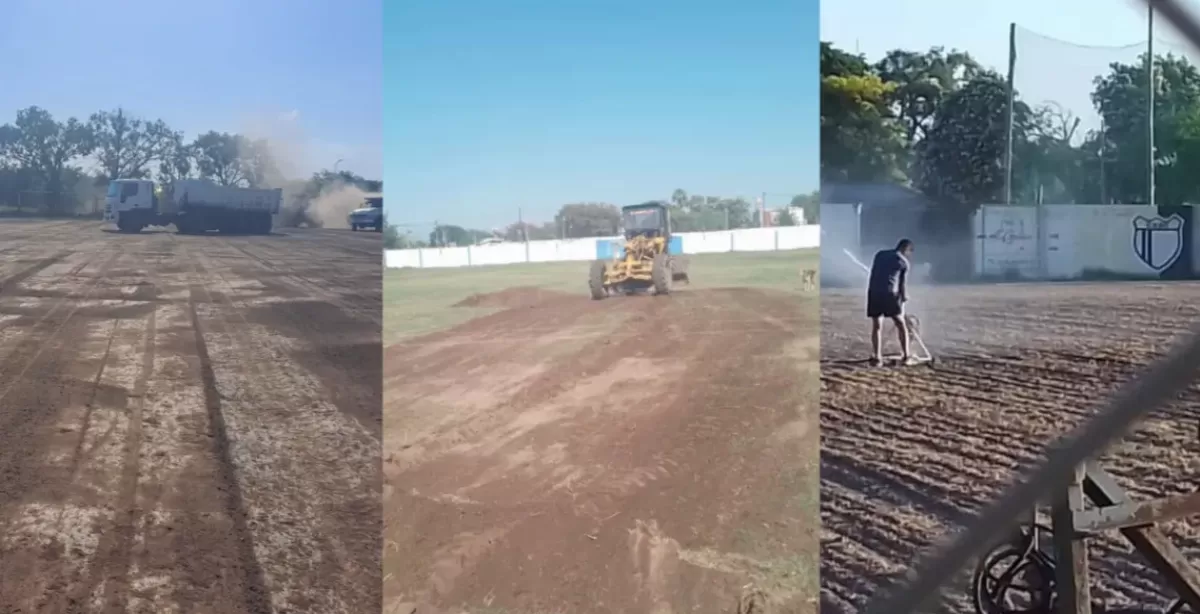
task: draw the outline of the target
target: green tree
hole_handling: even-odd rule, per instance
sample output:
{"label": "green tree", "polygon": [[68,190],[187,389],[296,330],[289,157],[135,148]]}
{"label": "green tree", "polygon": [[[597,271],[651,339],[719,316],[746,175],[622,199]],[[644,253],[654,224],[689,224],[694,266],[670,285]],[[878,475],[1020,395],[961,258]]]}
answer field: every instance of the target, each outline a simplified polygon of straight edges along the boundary
{"label": "green tree", "polygon": [[676,207],[681,207],[685,206],[688,200],[688,193],[682,189],[677,189],[673,191],[671,198],[671,203]]}
{"label": "green tree", "polygon": [[561,235],[565,238],[575,238],[605,236],[610,236],[616,234],[620,225],[620,210],[614,205],[603,203],[576,203],[563,205],[556,216],[555,221],[556,226],[561,229]]}
{"label": "green tree", "polygon": [[383,241],[385,249],[402,249],[401,242],[401,235],[397,226],[393,224],[386,224],[383,235]]}
{"label": "green tree", "polygon": [[1091,147],[1087,141],[1095,135],[1083,135],[1081,143],[1079,128],[1081,120],[1072,113],[1055,104],[1046,104],[1021,117],[1026,123],[1014,132],[1025,138],[1014,139],[1014,169],[1013,174],[1014,202],[1051,202],[1058,203],[1101,202],[1100,181],[1094,175],[1098,169],[1098,147]]}
{"label": "green tree", "polygon": [[947,52],[941,47],[934,47],[924,53],[899,49],[888,52],[875,66],[875,71],[884,82],[893,86],[886,98],[904,131],[906,145],[910,147],[924,137],[945,97],[979,74],[982,70],[978,63],[967,53],[955,50]]}
{"label": "green tree", "polygon": [[88,126],[75,118],[70,118],[65,122],[58,122],[47,110],[32,106],[18,111],[15,123],[0,126],[0,158],[27,170],[37,185],[52,195],[49,205],[52,213],[62,212],[65,200],[60,197],[64,194],[68,170],[72,169],[71,164],[93,152],[95,148],[94,136]]}
{"label": "green tree", "polygon": [[[995,202],[1002,198],[1004,185],[1007,130],[1007,86],[1003,79],[990,71],[977,76],[961,88],[946,97],[925,137],[917,143],[913,185],[936,202],[973,207],[986,202]],[[1030,122],[1030,110],[1020,103],[1016,108],[1017,120],[1021,127],[1019,137],[1024,140],[1024,129]]]}
{"label": "green tree", "polygon": [[836,47],[832,43],[821,41],[819,48],[819,66],[821,76],[849,76],[866,74],[870,68],[865,58],[861,55],[849,53]]}
{"label": "green tree", "polygon": [[863,58],[840,51],[827,42],[821,44],[820,120],[821,178],[823,182],[859,182],[902,181],[907,163],[903,128],[896,120],[890,101],[896,85],[884,82],[878,75],[871,73]]}
{"label": "green tree", "polygon": [[166,184],[177,180],[193,178],[195,167],[196,152],[192,144],[185,143],[181,134],[176,133],[167,144],[158,168],[158,179]]}
{"label": "green tree", "polygon": [[805,195],[798,195],[793,197],[790,202],[790,206],[800,208],[804,215],[804,219],[807,224],[818,224],[820,217],[820,191],[815,191]]}
{"label": "green tree", "polygon": [[[1096,78],[1092,100],[1104,121],[1104,133],[1110,164],[1106,164],[1107,186],[1115,202],[1142,203],[1148,202],[1147,167],[1147,77],[1145,55],[1133,64],[1112,63],[1109,74]],[[1155,127],[1156,201],[1160,204],[1180,204],[1200,197],[1200,180],[1196,179],[1195,168],[1182,165],[1179,154],[1190,149],[1190,127],[1200,102],[1200,72],[1182,56],[1167,55],[1155,57]]]}
{"label": "green tree", "polygon": [[96,145],[95,155],[101,170],[109,180],[121,178],[142,178],[149,175],[151,164],[156,161],[161,162],[168,160],[180,135],[171,130],[163,120],[147,121],[129,114],[122,108],[111,111],[99,111],[90,117],[88,124]]}
{"label": "green tree", "polygon": [[470,246],[485,238],[491,237],[492,233],[487,231],[467,229],[463,227],[455,225],[442,224],[437,226],[431,231],[429,243],[435,247]]}
{"label": "green tree", "polygon": [[250,182],[247,172],[248,168],[242,156],[242,152],[248,144],[247,139],[241,135],[209,131],[197,137],[191,147],[195,164],[201,178],[226,186],[247,186]]}

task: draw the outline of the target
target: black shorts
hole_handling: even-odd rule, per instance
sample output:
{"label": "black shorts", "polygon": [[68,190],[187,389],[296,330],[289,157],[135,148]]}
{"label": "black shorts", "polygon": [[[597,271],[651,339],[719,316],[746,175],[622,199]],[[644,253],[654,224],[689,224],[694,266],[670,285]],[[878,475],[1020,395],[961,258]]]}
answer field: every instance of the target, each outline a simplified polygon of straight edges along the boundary
{"label": "black shorts", "polygon": [[867,318],[873,318],[886,317],[891,318],[900,317],[903,313],[903,306],[899,296],[891,293],[868,294],[867,309]]}

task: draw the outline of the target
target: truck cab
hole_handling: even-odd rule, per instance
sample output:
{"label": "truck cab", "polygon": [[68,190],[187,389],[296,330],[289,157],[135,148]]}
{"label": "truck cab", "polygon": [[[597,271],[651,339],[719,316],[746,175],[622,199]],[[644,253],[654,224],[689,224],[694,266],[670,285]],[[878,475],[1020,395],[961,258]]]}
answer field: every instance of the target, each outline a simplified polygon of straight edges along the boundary
{"label": "truck cab", "polygon": [[383,196],[379,194],[369,194],[364,199],[364,206],[353,211],[349,214],[347,223],[354,232],[362,228],[370,228],[380,233],[384,227],[383,214]]}
{"label": "truck cab", "polygon": [[118,223],[121,214],[137,210],[148,212],[156,212],[156,206],[155,183],[149,180],[117,179],[110,182],[105,200],[104,217],[106,222]]}
{"label": "truck cab", "polygon": [[137,231],[158,217],[158,197],[156,193],[156,185],[153,181],[137,179],[118,179],[110,181],[105,200],[104,213],[104,221],[115,224],[121,231]]}

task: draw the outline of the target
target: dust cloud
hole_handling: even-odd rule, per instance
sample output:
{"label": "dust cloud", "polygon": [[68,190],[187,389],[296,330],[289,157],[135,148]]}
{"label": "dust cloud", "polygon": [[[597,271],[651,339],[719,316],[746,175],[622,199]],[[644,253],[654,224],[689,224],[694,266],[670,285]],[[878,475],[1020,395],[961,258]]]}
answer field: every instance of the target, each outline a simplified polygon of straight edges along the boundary
{"label": "dust cloud", "polygon": [[351,211],[358,208],[364,207],[364,200],[368,193],[353,185],[338,181],[322,190],[320,194],[309,202],[305,211],[306,217],[317,225],[325,228],[348,227],[347,218]]}
{"label": "dust cloud", "polygon": [[331,170],[315,159],[316,149],[304,133],[299,110],[294,110],[283,113],[249,118],[240,132],[247,137],[246,151],[240,152],[245,159],[258,159],[264,161],[262,178],[267,187],[282,189],[283,203],[276,223],[283,226],[304,226],[334,228],[348,228],[347,217],[351,211],[364,206],[364,198],[368,194],[357,186],[339,180],[321,187],[319,192],[312,193],[316,187],[308,180],[317,169]]}

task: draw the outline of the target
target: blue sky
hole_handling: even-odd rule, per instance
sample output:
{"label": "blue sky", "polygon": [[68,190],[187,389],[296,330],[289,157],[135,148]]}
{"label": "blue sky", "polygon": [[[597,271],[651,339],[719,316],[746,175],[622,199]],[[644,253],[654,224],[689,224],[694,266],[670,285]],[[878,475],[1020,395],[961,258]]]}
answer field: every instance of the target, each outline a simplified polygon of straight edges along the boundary
{"label": "blue sky", "polygon": [[[1034,104],[1055,103],[1081,120],[1081,129],[1098,128],[1099,119],[1089,99],[1093,77],[1105,73],[1111,62],[1130,63],[1145,51],[1148,25],[1144,3],[1126,0],[897,0],[888,3],[876,0],[841,0],[823,2],[821,9],[821,38],[849,51],[857,49],[874,61],[893,48],[924,50],[936,45],[968,51],[978,60],[1004,74],[1007,70],[1009,23],[1019,25],[1014,86],[1023,99]],[[1164,20],[1156,20],[1155,37],[1158,53],[1174,52],[1196,57]]]}
{"label": "blue sky", "polygon": [[818,173],[817,0],[760,0],[743,4],[710,0],[581,0],[566,2],[559,0],[458,0],[451,2],[389,2],[384,13],[384,90],[385,180],[391,187],[388,205],[390,220],[423,228],[436,221],[484,229],[515,223],[519,207],[528,221],[549,221],[563,203],[597,200],[621,205],[668,197],[676,187],[706,195],[754,197],[768,191],[768,205],[816,189]]}
{"label": "blue sky", "polygon": [[0,123],[12,122],[18,109],[33,105],[44,107],[61,120],[73,115],[83,119],[97,110],[121,107],[146,118],[161,118],[190,137],[211,129],[267,136],[281,143],[287,172],[303,176],[344,159],[339,168],[374,177],[382,176],[381,103],[381,0],[213,0],[165,3],[146,0],[91,2],[79,0],[5,0],[0,24]]}

